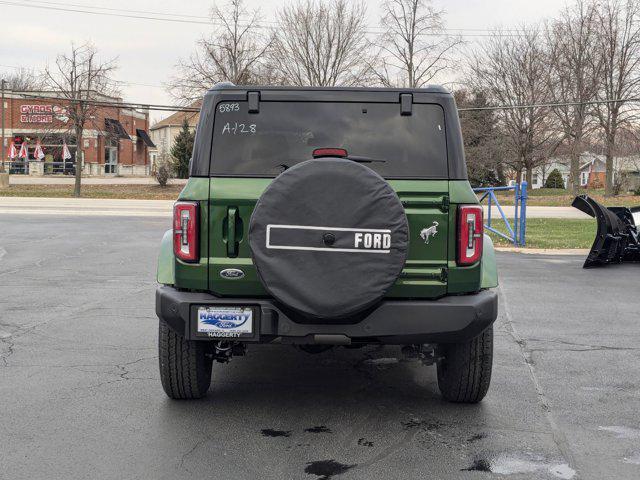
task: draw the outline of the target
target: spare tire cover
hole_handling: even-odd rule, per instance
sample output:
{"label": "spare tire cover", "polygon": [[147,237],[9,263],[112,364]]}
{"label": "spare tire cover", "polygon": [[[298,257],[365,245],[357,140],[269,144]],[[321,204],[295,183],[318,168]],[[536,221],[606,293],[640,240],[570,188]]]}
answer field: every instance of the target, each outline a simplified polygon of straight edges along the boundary
{"label": "spare tire cover", "polygon": [[267,292],[285,305],[305,316],[318,319],[337,319],[349,317],[373,305],[382,298],[394,283],[404,267],[408,249],[408,223],[404,209],[396,193],[384,179],[364,165],[348,160],[336,158],[321,158],[300,163],[280,174],[267,188],[258,200],[250,221],[249,241],[254,263],[261,281]]}

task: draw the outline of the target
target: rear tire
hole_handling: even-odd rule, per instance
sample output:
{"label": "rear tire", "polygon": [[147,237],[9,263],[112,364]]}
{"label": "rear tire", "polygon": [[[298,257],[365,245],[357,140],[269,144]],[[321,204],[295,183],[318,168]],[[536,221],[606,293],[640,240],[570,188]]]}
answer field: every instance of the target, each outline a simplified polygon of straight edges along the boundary
{"label": "rear tire", "polygon": [[206,354],[206,346],[201,342],[187,340],[182,336],[173,331],[164,321],[159,320],[159,365],[161,382],[166,395],[173,399],[197,399],[205,396],[211,383],[212,365],[212,358]]}
{"label": "rear tire", "polygon": [[492,368],[493,350],[493,328],[489,327],[481,334],[466,342],[440,345],[440,353],[444,358],[437,365],[438,385],[442,395],[448,401],[460,403],[477,403],[485,397],[490,384]]}

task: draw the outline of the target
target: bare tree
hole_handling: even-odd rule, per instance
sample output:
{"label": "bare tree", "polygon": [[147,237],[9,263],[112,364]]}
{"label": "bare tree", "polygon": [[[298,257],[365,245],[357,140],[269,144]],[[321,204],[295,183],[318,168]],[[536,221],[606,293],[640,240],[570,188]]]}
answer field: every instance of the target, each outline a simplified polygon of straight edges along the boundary
{"label": "bare tree", "polygon": [[549,62],[544,40],[539,27],[534,27],[520,28],[507,34],[497,31],[483,43],[473,56],[470,67],[469,84],[489,95],[493,103],[507,107],[500,110],[499,124],[504,136],[505,150],[508,157],[505,161],[516,173],[519,179],[524,170],[527,181],[531,183],[533,169],[544,162],[560,141],[552,128],[549,108],[543,105],[549,103],[548,66]]}
{"label": "bare tree", "polygon": [[600,84],[602,65],[598,39],[597,13],[595,3],[590,0],[575,0],[574,4],[564,9],[558,18],[550,23],[547,28],[547,37],[550,49],[550,91],[553,102],[560,103],[569,101],[577,103],[553,108],[569,150],[570,170],[569,183],[574,194],[580,189],[579,171],[580,156],[584,149],[583,140],[593,126],[593,109],[588,103],[596,98]]}
{"label": "bare tree", "polygon": [[634,117],[634,112],[625,106],[623,101],[610,102],[609,100],[624,100],[637,96],[640,91],[640,37],[639,20],[640,6],[637,0],[605,0],[600,5],[598,11],[598,33],[600,53],[603,57],[602,78],[602,85],[599,91],[600,99],[608,101],[598,105],[597,112],[600,125],[605,138],[605,160],[606,166],[605,195],[609,196],[614,194],[614,156],[616,152],[616,137],[620,128],[631,122]]}
{"label": "bare tree", "polygon": [[382,14],[381,25],[385,30],[377,43],[380,50],[377,65],[373,68],[376,78],[382,85],[392,87],[397,86],[413,88],[419,88],[430,82],[437,74],[452,67],[453,63],[450,53],[461,42],[460,38],[447,35],[444,30],[444,12],[433,8],[430,0],[386,0],[382,5]]}
{"label": "bare tree", "polygon": [[[244,84],[265,83],[265,73],[269,73],[264,67],[265,53],[271,47],[272,37],[270,33],[264,33],[260,24],[261,18],[259,10],[247,11],[242,0],[230,0],[221,7],[215,5],[211,13],[213,32],[209,37],[201,39],[197,45],[197,49],[188,59],[180,61],[176,68],[178,72],[169,84],[169,90],[173,97],[185,103],[191,103],[201,97],[203,93],[217,83],[223,81],[229,81],[235,84]],[[268,82],[274,81],[271,77]]]}
{"label": "bare tree", "polygon": [[364,2],[358,2],[349,7],[346,0],[307,0],[300,3],[283,7],[278,13],[279,26],[276,32],[271,57],[273,64],[277,64],[281,70],[284,81],[297,86],[345,86],[362,85],[366,83],[365,73],[369,66],[370,45],[366,36],[366,8]]}
{"label": "bare tree", "polygon": [[44,84],[42,76],[33,69],[23,68],[18,68],[3,77],[6,82],[6,88],[15,91],[32,91],[41,90]]}
{"label": "bare tree", "polygon": [[54,67],[47,66],[44,73],[46,85],[68,101],[68,110],[69,124],[76,138],[76,159],[74,196],[79,197],[81,192],[82,158],[81,152],[83,133],[88,126],[101,127],[94,124],[97,111],[100,107],[95,103],[103,96],[113,96],[117,93],[115,83],[112,79],[112,75],[116,67],[116,60],[100,61],[98,57],[97,50],[92,44],[87,43],[79,46],[72,45],[70,53],[58,55]]}

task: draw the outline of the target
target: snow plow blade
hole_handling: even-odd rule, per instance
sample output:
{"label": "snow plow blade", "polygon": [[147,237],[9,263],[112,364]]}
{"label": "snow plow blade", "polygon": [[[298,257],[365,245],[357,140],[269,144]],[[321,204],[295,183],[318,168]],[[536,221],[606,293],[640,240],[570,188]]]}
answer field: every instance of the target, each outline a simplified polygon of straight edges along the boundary
{"label": "snow plow blade", "polygon": [[605,207],[586,195],[580,195],[573,200],[572,206],[597,219],[597,233],[589,254],[582,268],[590,268],[614,263],[631,262],[640,262],[640,249],[639,226],[636,222],[640,219],[640,206],[632,208],[622,207]]}

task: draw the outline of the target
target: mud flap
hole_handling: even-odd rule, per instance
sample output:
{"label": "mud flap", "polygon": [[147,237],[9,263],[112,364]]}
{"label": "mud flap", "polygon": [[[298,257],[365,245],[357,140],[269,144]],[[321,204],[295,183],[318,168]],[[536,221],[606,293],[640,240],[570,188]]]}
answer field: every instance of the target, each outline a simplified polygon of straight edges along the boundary
{"label": "mud flap", "polygon": [[597,219],[597,233],[590,252],[583,266],[585,269],[615,263],[621,263],[625,261],[640,261],[640,242],[638,228],[634,219],[634,214],[640,213],[640,207],[631,208],[623,207],[605,207],[586,195],[580,195],[573,200],[572,206]]}

